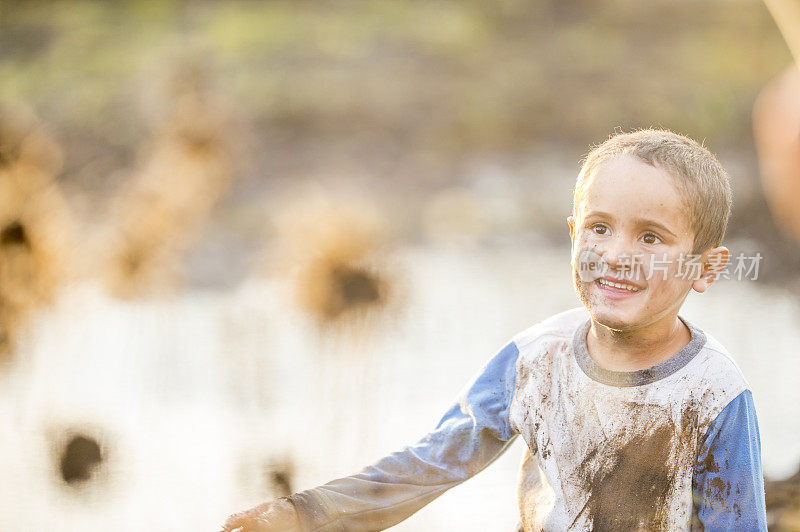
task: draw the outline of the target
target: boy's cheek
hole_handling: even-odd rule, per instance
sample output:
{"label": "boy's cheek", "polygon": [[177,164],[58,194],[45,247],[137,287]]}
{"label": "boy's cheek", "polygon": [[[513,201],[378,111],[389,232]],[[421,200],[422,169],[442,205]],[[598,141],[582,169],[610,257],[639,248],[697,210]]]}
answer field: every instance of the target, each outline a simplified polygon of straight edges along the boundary
{"label": "boy's cheek", "polygon": [[686,280],[686,275],[691,276],[700,271],[700,267],[699,263],[692,263],[684,253],[676,252],[667,253],[653,254],[649,257],[644,269],[649,279],[654,279],[660,281],[672,281],[678,283]]}
{"label": "boy's cheek", "polygon": [[593,246],[583,246],[579,249],[576,249],[572,260],[573,271],[575,279],[583,283],[592,283],[602,277],[609,275],[610,267],[601,254],[597,251],[597,247]]}
{"label": "boy's cheek", "polygon": [[584,231],[579,231],[572,243],[572,252],[573,258],[581,253],[591,249],[592,250],[597,249],[597,243],[591,241],[591,236]]}

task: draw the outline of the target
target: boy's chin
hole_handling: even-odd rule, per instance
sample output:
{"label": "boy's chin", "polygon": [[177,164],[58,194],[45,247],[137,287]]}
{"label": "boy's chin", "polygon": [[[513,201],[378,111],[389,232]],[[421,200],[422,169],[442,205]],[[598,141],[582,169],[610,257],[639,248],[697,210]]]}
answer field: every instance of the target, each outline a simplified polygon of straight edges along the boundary
{"label": "boy's chin", "polygon": [[639,322],[640,318],[636,309],[630,308],[624,308],[624,301],[622,305],[609,306],[606,302],[583,291],[577,290],[580,299],[584,306],[588,311],[594,323],[616,330],[625,330],[633,328]]}
{"label": "boy's chin", "polygon": [[588,308],[590,314],[594,323],[601,325],[609,329],[617,331],[624,331],[636,328],[638,321],[636,316],[632,316],[616,311],[610,311],[603,309],[596,309]]}

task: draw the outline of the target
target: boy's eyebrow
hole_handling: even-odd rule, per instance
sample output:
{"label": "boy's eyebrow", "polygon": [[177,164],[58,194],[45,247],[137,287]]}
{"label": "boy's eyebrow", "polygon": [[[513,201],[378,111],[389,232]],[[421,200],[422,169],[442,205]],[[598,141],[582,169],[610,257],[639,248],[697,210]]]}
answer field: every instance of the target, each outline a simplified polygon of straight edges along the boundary
{"label": "boy's eyebrow", "polygon": [[[677,238],[677,235],[663,224],[654,220],[645,218],[638,218],[634,220],[634,225],[654,227],[661,230]],[[585,218],[600,217],[611,219],[615,218],[611,214],[601,211],[591,211],[586,214]]]}
{"label": "boy's eyebrow", "polygon": [[585,218],[596,217],[603,217],[611,219],[615,218],[610,214],[605,212],[599,211],[590,211],[586,214]]}
{"label": "boy's eyebrow", "polygon": [[675,237],[678,237],[675,233],[662,224],[654,220],[648,219],[640,218],[633,221],[636,225],[653,227],[659,229],[668,233]]}

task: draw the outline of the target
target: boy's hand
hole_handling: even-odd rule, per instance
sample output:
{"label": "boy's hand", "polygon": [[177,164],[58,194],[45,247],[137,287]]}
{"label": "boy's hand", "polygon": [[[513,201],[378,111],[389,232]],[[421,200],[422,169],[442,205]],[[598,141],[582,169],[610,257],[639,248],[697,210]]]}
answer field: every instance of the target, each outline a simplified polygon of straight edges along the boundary
{"label": "boy's hand", "polygon": [[223,526],[222,532],[276,532],[280,531],[297,532],[303,532],[294,505],[287,499],[280,498],[260,505],[253,508],[230,516]]}

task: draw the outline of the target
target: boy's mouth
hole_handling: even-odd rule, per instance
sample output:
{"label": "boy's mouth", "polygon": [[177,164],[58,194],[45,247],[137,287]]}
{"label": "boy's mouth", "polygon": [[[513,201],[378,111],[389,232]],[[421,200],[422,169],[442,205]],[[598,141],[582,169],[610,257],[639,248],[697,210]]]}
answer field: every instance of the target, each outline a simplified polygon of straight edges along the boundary
{"label": "boy's mouth", "polygon": [[596,279],[595,283],[599,286],[598,287],[609,295],[620,296],[628,295],[636,293],[642,290],[642,288],[629,282],[622,280],[606,277]]}

